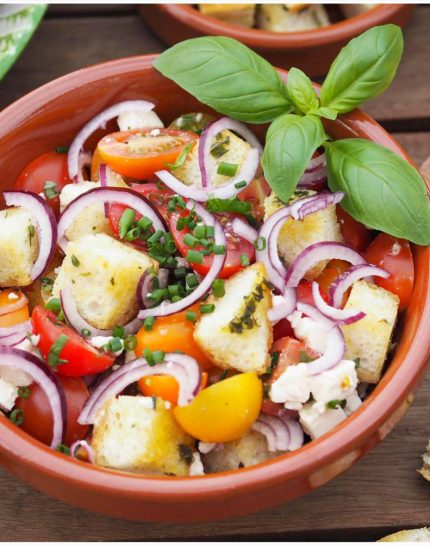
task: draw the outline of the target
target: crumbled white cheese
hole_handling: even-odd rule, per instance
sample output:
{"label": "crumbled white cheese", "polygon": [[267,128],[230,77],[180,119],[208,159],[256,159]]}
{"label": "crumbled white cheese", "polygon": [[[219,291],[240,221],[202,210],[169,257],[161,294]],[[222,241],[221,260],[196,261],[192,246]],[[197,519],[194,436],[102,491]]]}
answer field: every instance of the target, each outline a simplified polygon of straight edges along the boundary
{"label": "crumbled white cheese", "polygon": [[18,388],[14,384],[10,383],[2,378],[0,378],[0,409],[5,412],[11,411],[14,407],[15,401],[18,395]]}
{"label": "crumbled white cheese", "polygon": [[201,460],[200,454],[198,452],[194,452],[192,461],[190,465],[189,472],[190,476],[200,476],[205,474],[203,464]]}
{"label": "crumbled white cheese", "polygon": [[12,292],[11,291],[8,295],[8,299],[11,300],[15,300],[19,298],[19,297],[16,293]]}
{"label": "crumbled white cheese", "polygon": [[[106,345],[113,339],[114,339],[113,336],[95,336],[91,338],[90,337],[89,341],[92,346],[98,349],[99,349]],[[124,340],[121,339],[121,349],[113,353],[116,356],[118,356],[123,352],[124,348]]]}
{"label": "crumbled white cheese", "polygon": [[300,423],[304,431],[313,439],[315,439],[321,436],[339,424],[346,419],[347,415],[342,408],[328,409],[322,413],[319,410],[316,403],[308,403],[299,412]]}
{"label": "crumbled white cheese", "polygon": [[35,335],[33,334],[29,336],[29,340],[31,344],[33,347],[37,347],[40,341],[40,335]]}
{"label": "crumbled white cheese", "polygon": [[135,129],[156,128],[163,128],[164,124],[163,123],[158,116],[154,111],[146,112],[131,111],[122,113],[118,116],[117,121],[119,127],[121,131],[126,131]]}
{"label": "crumbled white cheese", "polygon": [[354,362],[350,360],[343,360],[333,368],[311,377],[311,390],[314,400],[319,403],[323,410],[327,402],[334,400],[344,400],[355,393],[358,381],[357,375]]}
{"label": "crumbled white cheese", "polygon": [[319,353],[322,354],[327,350],[327,330],[318,323],[310,318],[302,316],[301,312],[296,311],[288,317],[288,319],[291,325],[297,338],[305,343],[309,347]]}
{"label": "crumbled white cheese", "polygon": [[361,406],[362,402],[361,398],[358,396],[357,392],[354,392],[353,394],[346,398],[346,405],[344,409],[345,413],[349,416],[350,415],[354,412]]}
{"label": "crumbled white cheese", "polygon": [[217,443],[207,442],[200,441],[198,445],[198,449],[201,453],[206,454],[215,449],[218,444]]}
{"label": "crumbled white cheese", "polygon": [[269,396],[272,401],[278,403],[284,403],[286,408],[291,409],[301,409],[303,404],[309,400],[311,392],[311,379],[308,373],[306,363],[300,363],[296,365],[290,365],[271,386]]}

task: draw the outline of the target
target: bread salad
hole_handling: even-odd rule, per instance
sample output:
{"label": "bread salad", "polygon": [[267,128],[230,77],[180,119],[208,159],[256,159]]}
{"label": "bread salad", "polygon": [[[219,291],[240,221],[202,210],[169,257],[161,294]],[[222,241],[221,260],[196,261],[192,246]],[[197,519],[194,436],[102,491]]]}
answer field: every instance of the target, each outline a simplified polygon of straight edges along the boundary
{"label": "bread salad", "polygon": [[141,99],[114,103],[89,121],[66,146],[33,159],[5,195],[0,217],[0,405],[5,417],[40,441],[82,462],[124,471],[173,476],[192,476],[247,467],[298,449],[347,420],[378,382],[394,348],[393,334],[399,314],[408,306],[414,284],[414,267],[410,244],[427,245],[430,241],[430,207],[423,179],[411,164],[379,144],[358,138],[332,140],[329,122],[382,92],[393,79],[402,53],[402,34],[396,25],[375,27],[349,43],[340,53],[319,91],[302,71],[292,68],[285,83],[270,64],[240,43],[228,38],[204,37],[180,43],[157,57],[153,67],[201,101],[201,112],[185,112],[175,119],[166,119],[156,104]]}

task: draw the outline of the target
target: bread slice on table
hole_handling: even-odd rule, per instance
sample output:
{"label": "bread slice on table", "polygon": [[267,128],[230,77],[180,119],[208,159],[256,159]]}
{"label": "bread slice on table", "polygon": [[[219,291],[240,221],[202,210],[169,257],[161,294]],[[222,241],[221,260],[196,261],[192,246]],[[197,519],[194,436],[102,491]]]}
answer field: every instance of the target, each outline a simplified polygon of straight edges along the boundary
{"label": "bread slice on table", "polygon": [[426,527],[423,528],[399,531],[389,535],[379,540],[379,542],[430,542],[430,529]]}

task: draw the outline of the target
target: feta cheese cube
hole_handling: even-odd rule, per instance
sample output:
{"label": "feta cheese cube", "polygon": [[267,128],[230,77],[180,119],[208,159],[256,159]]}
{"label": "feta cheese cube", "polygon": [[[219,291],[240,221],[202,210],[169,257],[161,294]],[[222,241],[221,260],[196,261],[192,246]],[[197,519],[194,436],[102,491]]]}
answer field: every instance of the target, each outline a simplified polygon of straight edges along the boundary
{"label": "feta cheese cube", "polygon": [[326,433],[342,422],[347,418],[347,415],[342,408],[328,409],[321,413],[316,403],[313,402],[305,405],[299,412],[299,417],[300,423],[304,431],[313,439],[319,438]]}
{"label": "feta cheese cube", "polygon": [[291,365],[282,373],[278,379],[274,381],[271,387],[269,395],[272,401],[278,403],[284,403],[286,408],[297,410],[302,409],[304,403],[309,400],[311,392],[311,378],[308,373],[306,363],[301,363],[296,365]]}
{"label": "feta cheese cube", "polygon": [[354,362],[349,360],[342,360],[338,365],[331,369],[323,372],[317,375],[312,376],[311,381],[311,389],[313,397],[316,401],[324,405],[328,402],[334,400],[344,400],[355,393],[358,380]]}

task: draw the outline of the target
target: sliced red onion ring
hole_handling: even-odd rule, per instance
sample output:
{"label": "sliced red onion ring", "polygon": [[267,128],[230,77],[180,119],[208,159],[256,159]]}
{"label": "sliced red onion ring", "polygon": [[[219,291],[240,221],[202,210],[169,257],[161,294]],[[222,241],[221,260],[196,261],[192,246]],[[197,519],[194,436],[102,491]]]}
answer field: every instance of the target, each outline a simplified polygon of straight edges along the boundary
{"label": "sliced red onion ring", "polygon": [[366,313],[358,310],[350,309],[349,310],[336,308],[331,306],[326,303],[321,295],[318,283],[313,281],[312,286],[312,293],[316,308],[325,316],[336,322],[337,324],[346,325],[351,324],[360,320],[366,316]]}
{"label": "sliced red onion ring", "polygon": [[286,274],[285,283],[286,287],[297,287],[299,283],[305,275],[307,271],[311,269],[314,265],[322,261],[336,259],[347,261],[354,265],[360,265],[366,263],[365,259],[357,252],[345,244],[335,242],[328,241],[324,242],[320,242],[310,245],[299,254],[291,265]]}
{"label": "sliced red onion ring", "polygon": [[0,346],[14,346],[20,343],[26,339],[27,334],[31,332],[32,328],[31,321],[29,320],[16,325],[9,327],[0,327]]}
{"label": "sliced red onion ring", "polygon": [[[206,275],[192,293],[175,303],[165,302],[156,307],[141,310],[137,317],[142,320],[149,316],[166,316],[183,310],[190,306],[203,297],[211,288],[214,281],[222,270],[225,260],[226,254],[214,255],[211,267]],[[214,244],[226,246],[226,240],[224,232],[220,224],[205,208],[191,200],[187,202],[187,209],[192,210],[193,208],[207,226],[214,226]]]}
{"label": "sliced red onion ring", "polygon": [[336,366],[343,358],[346,348],[343,334],[339,327],[332,321],[323,315],[315,308],[298,301],[297,310],[303,313],[316,322],[327,332],[327,347],[325,352],[318,358],[306,364],[309,375],[317,375]]}
{"label": "sliced red onion ring", "polygon": [[325,153],[323,153],[311,158],[311,159],[307,168],[305,172],[314,172],[322,167],[325,167],[326,163],[326,158]]}
{"label": "sliced red onion ring", "polygon": [[28,299],[25,295],[24,293],[20,293],[20,294],[17,298],[8,300],[12,303],[7,304],[9,305],[4,305],[0,307],[0,316],[8,314],[19,310],[26,306],[28,303]]}
{"label": "sliced red onion ring", "polygon": [[240,237],[246,240],[252,244],[254,243],[258,236],[258,232],[246,222],[238,218],[234,218],[231,225],[234,232]]}
{"label": "sliced red onion ring", "polygon": [[[155,175],[170,189],[175,193],[187,199],[193,199],[199,202],[205,202],[211,198],[228,199],[235,196],[246,188],[251,183],[255,176],[259,163],[259,151],[253,147],[248,152],[244,162],[239,172],[225,184],[217,188],[205,189],[200,189],[193,186],[188,186],[174,176],[168,170],[155,171]],[[235,185],[241,182],[245,182],[245,186],[238,188]]]}
{"label": "sliced red onion ring", "polygon": [[262,146],[251,130],[242,123],[227,117],[223,117],[206,126],[202,133],[199,141],[198,156],[201,177],[202,187],[206,188],[211,186],[210,175],[210,152],[213,139],[220,133],[225,130],[231,130],[237,133],[243,138],[254,148],[261,154],[262,152]]}
{"label": "sliced red onion ring", "polygon": [[80,195],[70,202],[61,215],[58,224],[58,244],[65,253],[68,242],[65,233],[76,217],[86,208],[91,205],[102,202],[107,203],[119,203],[128,207],[134,210],[138,213],[151,219],[155,230],[159,229],[165,232],[164,223],[159,213],[154,207],[149,200],[131,189],[125,188],[110,187],[106,188],[98,187]]}
{"label": "sliced red onion ring", "polygon": [[[81,461],[88,462],[93,465],[95,461],[94,451],[90,444],[85,440],[80,440],[73,443],[70,448],[70,455],[74,458]],[[78,456],[80,450],[83,450],[86,454],[86,459]]]}
{"label": "sliced red onion ring", "polygon": [[268,317],[271,322],[277,322],[285,318],[294,312],[296,305],[297,301],[296,290],[293,288],[286,288],[282,296],[273,296],[273,300],[274,306],[268,311]]}
{"label": "sliced red onion ring", "polygon": [[167,269],[160,269],[156,275],[151,274],[146,271],[142,275],[140,279],[138,284],[136,293],[137,297],[138,305],[140,309],[145,309],[151,306],[152,302],[147,296],[151,291],[151,287],[152,281],[156,278],[158,279],[159,287],[162,288],[166,288],[168,284],[168,280],[169,272]]}
{"label": "sliced red onion ring", "polygon": [[258,420],[253,424],[252,429],[264,435],[267,441],[269,451],[275,452],[278,451],[292,451],[301,447],[304,442],[304,433],[299,423],[291,418],[284,416],[275,416],[264,414],[260,414]]}
{"label": "sliced red onion ring", "polygon": [[42,197],[35,193],[27,191],[5,191],[3,194],[7,206],[13,206],[22,207],[31,212],[35,220],[39,249],[37,258],[31,269],[31,277],[33,281],[40,277],[43,273],[51,260],[55,251],[57,238],[57,223],[53,211],[46,201]]}
{"label": "sliced red onion ring", "polygon": [[298,422],[293,419],[284,418],[284,420],[287,424],[290,434],[290,440],[289,451],[293,451],[300,448],[304,443],[304,433],[302,428]]}
{"label": "sliced red onion ring", "polygon": [[201,372],[200,367],[195,359],[187,355],[174,353],[166,353],[164,363],[149,366],[145,358],[139,358],[120,367],[99,384],[88,399],[78,419],[79,424],[93,424],[99,409],[104,405],[106,401],[120,394],[126,387],[144,377],[154,375],[169,375],[175,378],[179,384],[178,406],[183,406],[189,404],[200,390],[201,384]]}
{"label": "sliced red onion ring", "polygon": [[358,264],[360,265],[355,265],[337,277],[334,281],[330,289],[330,303],[336,308],[340,308],[342,304],[344,294],[354,282],[363,278],[374,276],[385,278],[387,278],[391,275],[386,271],[373,265],[367,264]]}
{"label": "sliced red onion ring", "polygon": [[298,186],[302,188],[311,189],[326,180],[327,176],[326,165],[326,158],[324,153],[312,158],[305,172],[299,181]]}
{"label": "sliced red onion ring", "polygon": [[78,132],[69,149],[68,154],[68,165],[69,175],[75,182],[79,182],[83,181],[82,174],[79,163],[80,154],[86,141],[90,135],[100,128],[105,126],[108,121],[116,117],[122,113],[130,111],[149,112],[154,108],[154,104],[143,100],[132,100],[118,103],[111,106],[101,112],[93,118]]}
{"label": "sliced red onion ring", "polygon": [[[60,291],[61,307],[67,323],[80,334],[84,330],[89,330],[92,336],[112,336],[113,332],[111,328],[105,330],[96,328],[86,321],[79,313],[74,300],[71,287],[66,287]],[[141,321],[137,317],[122,327],[127,334],[134,334],[141,327]]]}
{"label": "sliced red onion ring", "polygon": [[66,401],[63,389],[56,376],[46,364],[40,359],[34,355],[25,351],[19,349],[8,347],[0,347],[0,360],[2,365],[17,369],[30,375],[33,379],[41,388],[44,392],[51,408],[53,419],[53,434],[51,443],[51,447],[55,449],[62,443],[64,436],[67,422]]}
{"label": "sliced red onion ring", "polygon": [[[106,188],[108,186],[107,179],[107,168],[108,168],[106,164],[101,164],[99,169],[99,173],[100,187]],[[105,202],[104,205],[105,218],[109,218],[109,204]]]}
{"label": "sliced red onion ring", "polygon": [[333,192],[324,191],[317,194],[301,200],[297,201],[291,205],[291,216],[296,220],[302,220],[307,216],[311,214],[325,209],[329,206],[338,204],[345,196],[344,192]]}

